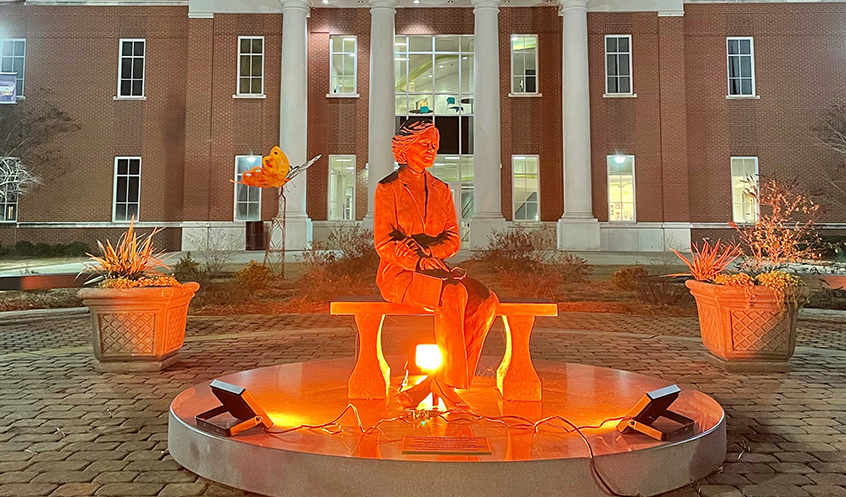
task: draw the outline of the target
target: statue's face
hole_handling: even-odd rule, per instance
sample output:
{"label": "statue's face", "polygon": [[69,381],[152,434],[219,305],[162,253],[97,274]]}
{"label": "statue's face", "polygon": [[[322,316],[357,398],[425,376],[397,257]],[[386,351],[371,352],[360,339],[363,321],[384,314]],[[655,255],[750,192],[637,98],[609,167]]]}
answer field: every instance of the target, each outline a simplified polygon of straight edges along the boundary
{"label": "statue's face", "polygon": [[439,133],[437,129],[433,127],[423,132],[419,138],[408,147],[407,152],[407,162],[409,167],[419,172],[421,172],[433,165],[436,157],[439,146]]}

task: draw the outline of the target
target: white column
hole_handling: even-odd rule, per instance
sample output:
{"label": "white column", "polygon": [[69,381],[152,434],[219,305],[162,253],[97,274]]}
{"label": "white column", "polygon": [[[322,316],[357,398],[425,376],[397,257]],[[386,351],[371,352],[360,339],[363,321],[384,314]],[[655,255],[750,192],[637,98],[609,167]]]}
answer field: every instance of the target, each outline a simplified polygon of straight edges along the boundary
{"label": "white column", "polygon": [[[307,32],[308,0],[282,0],[283,25],[281,55],[280,134],[279,145],[293,166],[307,161]],[[287,219],[286,250],[301,250],[307,248],[312,238],[312,224],[306,212],[306,198],[307,172],[303,172],[284,187],[287,200]]]}
{"label": "white column", "polygon": [[474,37],[475,41],[474,64],[474,77],[475,91],[473,107],[474,113],[473,125],[474,151],[474,214],[471,220],[470,235],[471,249],[484,248],[488,243],[488,237],[492,229],[504,229],[506,225],[501,206],[501,131],[500,90],[498,8],[500,0],[471,0],[474,7]]}
{"label": "white column", "polygon": [[374,196],[377,183],[394,170],[391,140],[394,134],[395,112],[394,26],[395,8],[395,0],[370,0],[371,24],[370,52],[368,145],[368,211],[363,222],[364,227],[373,227]]}
{"label": "white column", "polygon": [[589,90],[587,11],[588,0],[560,0],[563,22],[562,55],[563,59],[562,100],[563,104],[564,198],[564,212],[558,223],[558,245],[560,249],[579,250],[600,250],[599,224],[592,212],[591,185],[590,111]]}

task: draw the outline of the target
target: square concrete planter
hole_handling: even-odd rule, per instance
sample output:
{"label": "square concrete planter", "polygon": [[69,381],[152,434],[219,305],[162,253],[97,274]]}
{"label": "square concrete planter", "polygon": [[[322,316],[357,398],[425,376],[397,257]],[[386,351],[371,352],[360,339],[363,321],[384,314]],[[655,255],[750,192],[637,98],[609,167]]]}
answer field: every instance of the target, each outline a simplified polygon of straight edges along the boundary
{"label": "square concrete planter", "polygon": [[120,372],[135,371],[159,371],[179,361],[178,353],[184,342],[186,322],[189,302],[199,288],[199,283],[189,282],[177,287],[151,287],[122,289],[100,288],[86,288],[79,291],[78,295],[90,310],[93,328],[93,342],[95,357],[100,361],[98,370]]}
{"label": "square concrete planter", "polygon": [[703,343],[709,351],[709,360],[729,371],[790,371],[788,361],[794,353],[796,334],[796,323],[798,311],[808,294],[807,287],[801,287],[798,302],[786,302],[771,289],[763,286],[741,287],[718,285],[692,280],[685,282],[696,300]]}

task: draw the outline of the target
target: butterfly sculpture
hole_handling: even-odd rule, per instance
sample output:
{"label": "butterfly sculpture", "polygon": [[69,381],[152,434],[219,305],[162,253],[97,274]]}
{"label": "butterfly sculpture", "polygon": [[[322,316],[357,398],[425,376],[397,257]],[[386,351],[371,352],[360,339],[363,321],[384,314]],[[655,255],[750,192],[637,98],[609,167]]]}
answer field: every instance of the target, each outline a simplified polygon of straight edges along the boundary
{"label": "butterfly sculpture", "polygon": [[242,180],[237,182],[249,186],[263,188],[281,187],[306,169],[318,160],[322,156],[318,155],[305,163],[291,167],[288,159],[278,146],[274,146],[269,155],[262,158],[262,166],[257,166],[242,174]]}

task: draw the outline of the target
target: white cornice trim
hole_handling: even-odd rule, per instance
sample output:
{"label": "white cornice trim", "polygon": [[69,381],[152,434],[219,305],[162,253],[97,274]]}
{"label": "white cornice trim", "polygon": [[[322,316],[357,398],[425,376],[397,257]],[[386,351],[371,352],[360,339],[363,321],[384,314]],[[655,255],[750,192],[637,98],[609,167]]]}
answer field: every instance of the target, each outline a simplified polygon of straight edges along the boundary
{"label": "white cornice trim", "polygon": [[213,19],[214,17],[214,13],[212,12],[189,12],[188,17],[190,19]]}
{"label": "white cornice trim", "polygon": [[27,5],[71,6],[132,6],[136,7],[141,6],[189,6],[189,0],[139,0],[135,1],[131,0],[27,0],[23,3]]}

